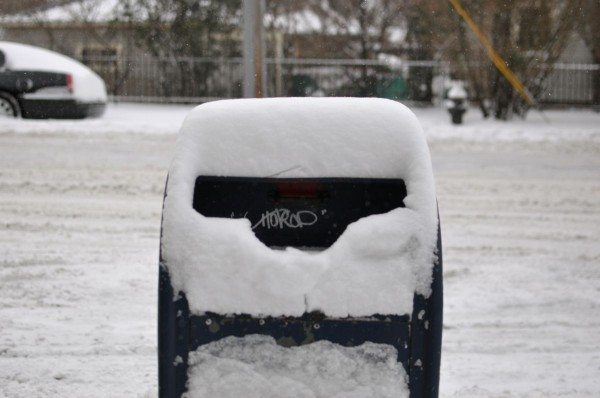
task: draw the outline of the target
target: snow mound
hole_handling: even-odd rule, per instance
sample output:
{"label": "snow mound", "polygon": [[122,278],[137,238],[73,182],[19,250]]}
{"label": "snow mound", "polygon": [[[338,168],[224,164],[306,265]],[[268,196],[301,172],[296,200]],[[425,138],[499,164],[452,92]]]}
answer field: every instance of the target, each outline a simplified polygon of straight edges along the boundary
{"label": "snow mound", "polygon": [[[376,314],[411,314],[414,292],[428,297],[437,239],[437,211],[429,151],[417,119],[409,109],[396,102],[378,99],[332,98],[280,98],[276,99],[218,101],[199,106],[190,113],[182,126],[170,172],[163,213],[162,258],[169,271],[175,292],[185,292],[192,312],[245,313],[256,315],[295,316],[317,310],[334,317],[365,316]],[[257,177],[332,177],[403,178],[406,184],[408,194],[404,201],[406,207],[361,219],[350,225],[332,246],[320,252],[311,252],[294,249],[272,250],[256,238],[247,219],[206,218],[192,208],[195,180],[198,175]]]}
{"label": "snow mound", "polygon": [[369,343],[356,347],[343,347],[327,341],[318,342],[298,347],[285,348],[278,345],[271,336],[251,335],[242,338],[230,337],[202,346],[190,355],[188,374],[188,391],[185,396],[189,398],[214,397],[285,398],[312,398],[325,397],[329,398],[376,397],[408,397],[407,376],[401,364],[397,362],[397,352],[392,346]]}

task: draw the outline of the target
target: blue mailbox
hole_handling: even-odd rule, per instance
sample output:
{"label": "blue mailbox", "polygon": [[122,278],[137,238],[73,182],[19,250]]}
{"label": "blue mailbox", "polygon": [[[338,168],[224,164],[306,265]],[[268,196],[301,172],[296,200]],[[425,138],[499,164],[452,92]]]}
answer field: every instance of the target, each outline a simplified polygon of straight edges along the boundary
{"label": "blue mailbox", "polygon": [[[159,273],[159,397],[179,397],[187,391],[189,354],[198,348],[230,336],[269,335],[281,346],[303,346],[323,339],[349,348],[369,342],[393,346],[408,379],[410,397],[438,397],[442,325],[442,246],[428,149],[417,119],[404,105],[382,99],[295,99],[237,100],[221,101],[196,107],[183,124],[165,191]],[[286,285],[295,272],[307,273],[294,284]],[[360,263],[368,268],[363,276],[347,275],[360,273]],[[281,261],[286,272],[280,276],[276,261]],[[256,277],[252,267],[260,268],[262,277]],[[339,266],[345,276],[330,270]],[[371,256],[378,265],[370,268]],[[285,289],[267,284],[291,286]]]}

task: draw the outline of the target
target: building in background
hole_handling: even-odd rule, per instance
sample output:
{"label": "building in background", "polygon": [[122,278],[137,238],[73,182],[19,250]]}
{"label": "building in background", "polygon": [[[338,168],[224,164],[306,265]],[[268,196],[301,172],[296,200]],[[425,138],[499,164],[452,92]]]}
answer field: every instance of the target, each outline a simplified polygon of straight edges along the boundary
{"label": "building in background", "polygon": [[[235,0],[221,3],[231,4],[231,18],[222,18],[216,24],[195,8],[202,23],[189,24],[201,33],[177,28],[172,23],[177,14],[161,13],[158,18],[151,12],[160,13],[160,9],[153,10],[128,8],[135,0],[128,2],[113,0],[4,0],[0,13],[0,40],[12,41],[44,47],[78,59],[100,74],[105,79],[110,94],[120,100],[176,101],[193,102],[216,98],[237,97],[241,95],[241,48],[240,15],[235,13]],[[289,1],[281,1],[268,8],[266,19],[267,41],[268,94],[272,96],[293,95],[338,95],[377,96],[395,99],[430,102],[443,95],[445,82],[453,76],[452,57],[431,44],[432,38],[415,37],[415,33],[423,30],[419,23],[424,17],[404,8],[412,2],[382,2],[388,7],[397,7],[382,13],[377,9],[359,9],[354,14],[342,8],[335,13]],[[546,79],[541,100],[547,103],[590,105],[594,103],[594,74],[600,73],[589,48],[576,32],[572,32],[568,42],[558,60],[560,64]],[[535,46],[536,32],[528,32],[528,10],[524,10],[518,43],[526,50]],[[393,13],[410,15],[402,20],[385,19],[381,17]],[[529,13],[536,18],[543,18],[532,8]],[[210,26],[213,31],[205,32],[201,26]],[[436,91],[435,82],[442,83]]]}

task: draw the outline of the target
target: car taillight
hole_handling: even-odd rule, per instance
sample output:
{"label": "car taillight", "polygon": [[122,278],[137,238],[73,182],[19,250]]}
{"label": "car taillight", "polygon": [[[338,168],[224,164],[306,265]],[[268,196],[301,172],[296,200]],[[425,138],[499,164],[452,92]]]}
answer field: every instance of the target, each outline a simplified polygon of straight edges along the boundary
{"label": "car taillight", "polygon": [[73,93],[73,77],[71,74],[67,74],[66,77],[66,85],[69,92],[69,93]]}

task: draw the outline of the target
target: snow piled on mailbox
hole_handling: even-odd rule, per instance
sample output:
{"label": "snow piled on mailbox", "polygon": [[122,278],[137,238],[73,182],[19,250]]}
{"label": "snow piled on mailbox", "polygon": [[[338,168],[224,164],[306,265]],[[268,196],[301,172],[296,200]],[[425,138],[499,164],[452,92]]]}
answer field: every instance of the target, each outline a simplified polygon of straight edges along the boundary
{"label": "snow piled on mailbox", "polygon": [[227,398],[250,397],[273,398],[331,398],[366,397],[393,398],[408,397],[407,376],[401,363],[397,361],[397,352],[392,346],[370,343],[366,343],[357,347],[343,347],[328,341],[320,341],[308,345],[287,348],[277,345],[275,339],[269,336],[252,335],[242,338],[228,337],[198,348],[190,357],[190,370],[187,397],[216,397]]}
{"label": "snow piled on mailbox", "polygon": [[[210,102],[195,108],[184,121],[170,169],[164,208],[161,246],[163,263],[168,269],[175,292],[185,292],[192,313],[216,312],[224,314],[243,313],[267,316],[299,316],[306,312],[318,310],[335,317],[412,313],[413,293],[429,296],[437,238],[437,207],[429,151],[421,128],[414,114],[406,107],[396,102],[380,99],[334,98],[277,98]],[[258,177],[326,177],[403,178],[407,187],[406,207],[367,217],[352,223],[331,247],[318,253],[289,248],[282,250],[271,249],[258,240],[252,231],[249,219],[206,218],[192,208],[195,180],[200,175]]]}

